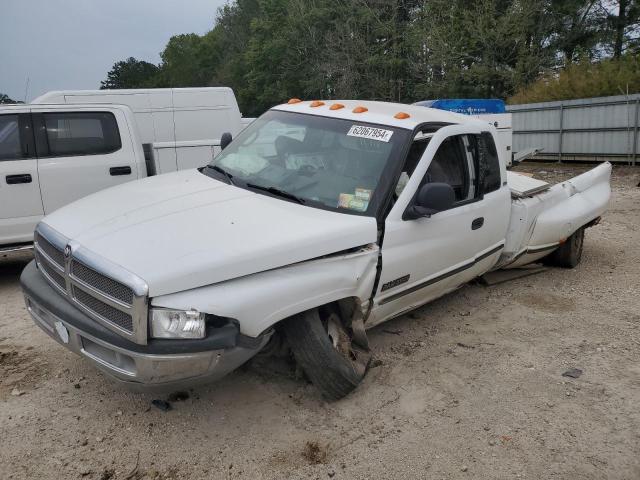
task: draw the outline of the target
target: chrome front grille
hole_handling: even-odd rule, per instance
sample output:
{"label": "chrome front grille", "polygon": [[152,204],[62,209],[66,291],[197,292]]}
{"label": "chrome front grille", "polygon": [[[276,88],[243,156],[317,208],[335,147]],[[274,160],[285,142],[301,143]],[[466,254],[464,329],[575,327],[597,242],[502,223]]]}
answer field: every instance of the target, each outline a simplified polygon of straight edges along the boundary
{"label": "chrome front grille", "polygon": [[64,276],[64,269],[57,266],[48,260],[45,256],[40,253],[40,251],[36,250],[35,254],[37,262],[42,271],[44,271],[49,280],[50,280],[60,289],[64,291],[66,290],[66,284]]}
{"label": "chrome front grille", "polygon": [[35,242],[40,251],[47,255],[51,261],[59,266],[59,267],[64,268],[64,255],[63,250],[55,247],[47,240],[40,235],[37,231],[35,237]]}
{"label": "chrome front grille", "polygon": [[99,273],[76,260],[72,260],[71,265],[71,272],[72,276],[90,286],[111,297],[128,305],[132,305],[134,296],[132,289],[114,280]]}
{"label": "chrome front grille", "polygon": [[133,327],[132,316],[105,303],[94,297],[77,287],[73,286],[72,288],[73,298],[96,315],[107,321],[115,324],[127,331],[133,332]]}
{"label": "chrome front grille", "polygon": [[44,224],[40,224],[36,230],[35,241],[35,254],[38,267],[48,281],[73,303],[102,325],[137,343],[147,344],[147,286],[143,280],[118,266],[88,251],[81,246],[64,238]]}

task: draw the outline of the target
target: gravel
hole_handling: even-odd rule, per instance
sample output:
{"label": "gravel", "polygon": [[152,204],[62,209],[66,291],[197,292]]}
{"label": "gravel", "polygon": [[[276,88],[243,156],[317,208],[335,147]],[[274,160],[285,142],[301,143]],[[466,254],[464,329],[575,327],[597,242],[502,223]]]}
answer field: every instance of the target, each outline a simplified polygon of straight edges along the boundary
{"label": "gravel", "polygon": [[[490,287],[473,284],[369,332],[376,365],[354,393],[340,402],[325,403],[310,384],[298,378],[292,365],[274,360],[255,362],[211,386],[192,390],[166,412],[150,406],[157,395],[127,392],[47,337],[27,317],[17,279],[29,256],[0,262],[0,477],[18,479],[43,478],[255,479],[310,478],[473,478],[640,479],[640,297],[640,206],[639,169],[615,168],[613,201],[601,224],[587,231],[583,261],[574,271],[557,269]],[[561,180],[585,168],[531,163],[518,167],[546,180]],[[572,367],[583,371],[579,379],[561,376]]]}

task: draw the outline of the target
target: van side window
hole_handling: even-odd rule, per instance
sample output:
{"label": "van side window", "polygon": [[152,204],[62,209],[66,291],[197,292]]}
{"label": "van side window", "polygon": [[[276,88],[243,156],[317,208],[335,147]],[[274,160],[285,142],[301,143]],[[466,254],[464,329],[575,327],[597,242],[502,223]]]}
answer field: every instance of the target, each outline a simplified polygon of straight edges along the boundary
{"label": "van side window", "polygon": [[480,165],[480,175],[483,180],[483,193],[490,193],[501,188],[501,176],[500,167],[497,150],[492,135],[488,132],[482,132],[480,139],[481,146]]}
{"label": "van side window", "polygon": [[110,153],[121,149],[121,141],[116,120],[113,114],[108,112],[57,112],[43,114],[49,149],[49,156],[93,155]]}
{"label": "van side window", "polygon": [[438,148],[426,173],[424,183],[446,183],[452,186],[455,193],[456,204],[475,199],[478,193],[474,151],[476,150],[473,139],[465,135],[457,135],[445,139]]}
{"label": "van side window", "polygon": [[17,114],[6,114],[4,115],[0,115],[0,160],[13,160],[20,159],[24,157],[20,140],[19,118]]}

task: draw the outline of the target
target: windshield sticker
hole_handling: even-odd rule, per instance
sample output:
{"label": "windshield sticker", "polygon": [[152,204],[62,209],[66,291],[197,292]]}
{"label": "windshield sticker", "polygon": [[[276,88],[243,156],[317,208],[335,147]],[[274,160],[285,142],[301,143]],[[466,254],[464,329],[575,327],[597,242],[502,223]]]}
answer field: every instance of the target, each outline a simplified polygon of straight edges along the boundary
{"label": "windshield sticker", "polygon": [[368,206],[369,201],[358,198],[353,194],[341,193],[339,197],[338,208],[345,208],[362,212],[366,211]]}
{"label": "windshield sticker", "polygon": [[394,131],[358,125],[352,125],[350,129],[347,134],[347,136],[357,137],[375,140],[388,143]]}
{"label": "windshield sticker", "polygon": [[355,191],[355,196],[356,198],[367,202],[370,200],[372,191],[369,189],[360,188],[356,188]]}

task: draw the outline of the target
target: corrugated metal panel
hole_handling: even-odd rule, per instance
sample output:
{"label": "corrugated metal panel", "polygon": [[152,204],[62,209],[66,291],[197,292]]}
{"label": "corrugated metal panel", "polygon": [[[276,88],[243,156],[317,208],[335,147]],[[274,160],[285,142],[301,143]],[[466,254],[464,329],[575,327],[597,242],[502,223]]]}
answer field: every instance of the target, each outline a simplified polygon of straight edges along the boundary
{"label": "corrugated metal panel", "polygon": [[508,106],[507,110],[513,114],[513,150],[517,151],[529,148],[542,148],[542,154],[569,159],[573,156],[578,156],[582,159],[595,159],[621,161],[634,161],[640,154],[640,134],[638,125],[640,114],[640,94],[625,96],[602,97],[555,102],[515,105]]}
{"label": "corrugated metal panel", "polygon": [[563,151],[567,154],[572,154],[623,155],[630,153],[630,145],[628,142],[629,138],[626,132],[615,131],[617,132],[568,132],[564,133],[563,142]]}
{"label": "corrugated metal panel", "polygon": [[527,130],[549,130],[547,129],[559,130],[560,126],[560,119],[559,110],[546,110],[544,111],[534,111],[518,113],[513,112],[513,125],[514,131]]}
{"label": "corrugated metal panel", "polygon": [[568,130],[573,129],[602,128],[616,128],[632,126],[634,124],[629,122],[633,120],[632,113],[634,109],[635,105],[621,104],[623,105],[610,105],[575,108],[564,108],[563,112],[564,116],[563,127]]}

